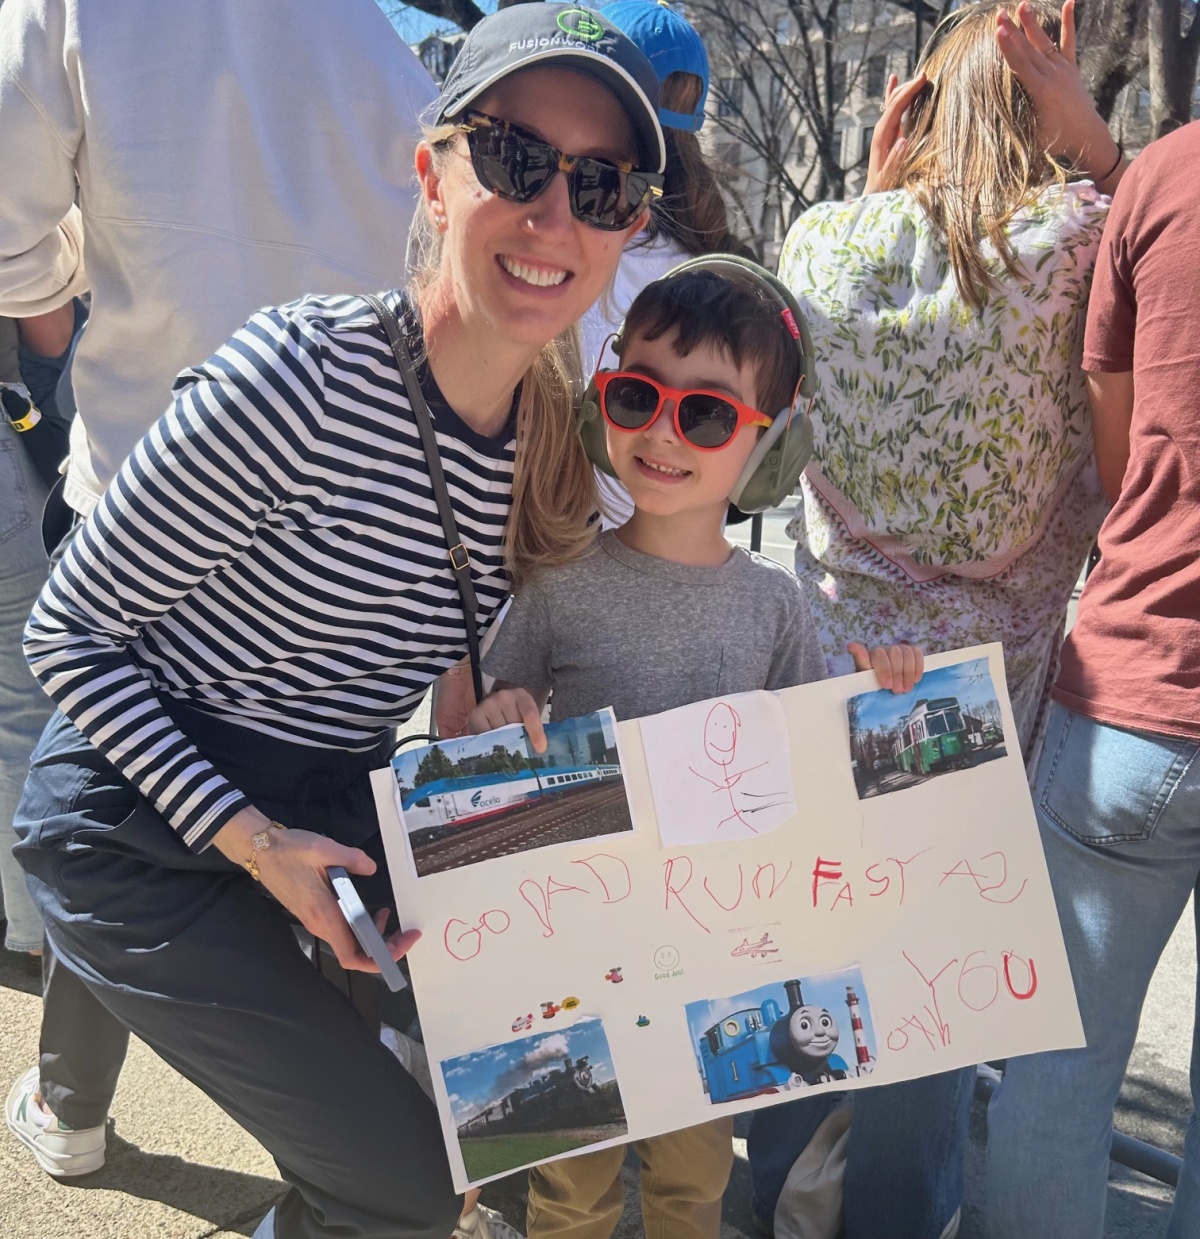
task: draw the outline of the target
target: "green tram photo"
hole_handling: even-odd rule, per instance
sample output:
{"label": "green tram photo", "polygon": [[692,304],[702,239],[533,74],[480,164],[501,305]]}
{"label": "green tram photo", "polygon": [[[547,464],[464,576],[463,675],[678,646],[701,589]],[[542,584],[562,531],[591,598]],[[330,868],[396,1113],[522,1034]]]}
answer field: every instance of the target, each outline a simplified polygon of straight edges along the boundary
{"label": "green tram photo", "polygon": [[893,755],[896,768],[908,772],[928,774],[968,764],[973,753],[985,745],[984,730],[981,721],[962,714],[957,697],[943,697],[918,701],[902,722],[900,738],[894,744]]}

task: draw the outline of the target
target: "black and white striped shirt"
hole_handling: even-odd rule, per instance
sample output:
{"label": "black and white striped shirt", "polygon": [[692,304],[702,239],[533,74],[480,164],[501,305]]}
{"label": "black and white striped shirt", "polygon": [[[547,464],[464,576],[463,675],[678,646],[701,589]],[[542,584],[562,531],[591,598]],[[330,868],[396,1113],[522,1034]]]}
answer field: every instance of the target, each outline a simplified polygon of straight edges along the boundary
{"label": "black and white striped shirt", "polygon": [[[207,762],[162,709],[157,694],[169,694],[261,732],[301,744],[364,751],[414,710],[430,680],[458,660],[466,649],[465,625],[416,425],[381,325],[361,298],[312,298],[257,314],[212,359],[177,379],[174,405],[138,445],[46,584],[26,630],[26,652],[34,672],[61,710],[176,828],[188,846],[198,851],[248,800]],[[511,501],[514,447],[512,425],[494,441],[472,431],[448,408],[425,368],[422,374],[459,530],[470,553],[483,626],[509,591],[502,563],[502,539]],[[396,293],[386,295],[411,334],[420,331]]]}

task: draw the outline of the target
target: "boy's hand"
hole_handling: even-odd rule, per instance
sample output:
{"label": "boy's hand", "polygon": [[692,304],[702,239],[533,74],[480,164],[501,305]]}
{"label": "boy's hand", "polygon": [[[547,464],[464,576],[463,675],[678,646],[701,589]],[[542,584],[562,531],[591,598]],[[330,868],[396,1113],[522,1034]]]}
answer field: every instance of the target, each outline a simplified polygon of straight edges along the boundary
{"label": "boy's hand", "polygon": [[860,643],[852,642],[846,647],[853,659],[856,671],[874,670],[881,688],[899,694],[908,693],[921,678],[923,673],[923,652],[921,648],[905,644],[876,647],[869,651]]}
{"label": "boy's hand", "polygon": [[467,725],[468,734],[478,734],[510,724],[524,724],[535,751],[540,754],[546,750],[547,742],[541,718],[542,707],[528,691],[522,688],[507,688],[494,691],[471,710]]}

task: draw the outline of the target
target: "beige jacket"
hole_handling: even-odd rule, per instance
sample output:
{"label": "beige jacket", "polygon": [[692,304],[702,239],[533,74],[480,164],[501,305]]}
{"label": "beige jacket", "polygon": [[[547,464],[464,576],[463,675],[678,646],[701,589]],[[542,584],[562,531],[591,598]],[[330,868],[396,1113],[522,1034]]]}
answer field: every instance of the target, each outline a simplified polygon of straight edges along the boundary
{"label": "beige jacket", "polygon": [[259,307],[314,293],[369,291],[403,282],[406,234],[414,203],[413,157],[420,112],[436,95],[432,80],[372,0],[19,0],[0,5],[0,166],[11,171],[0,180],[0,315],[27,316],[51,310],[91,286],[93,312],[75,359],[74,379],[79,415],[73,431],[67,498],[78,511],[89,511],[123,459],[170,402],[170,385],[180,369],[205,359]]}

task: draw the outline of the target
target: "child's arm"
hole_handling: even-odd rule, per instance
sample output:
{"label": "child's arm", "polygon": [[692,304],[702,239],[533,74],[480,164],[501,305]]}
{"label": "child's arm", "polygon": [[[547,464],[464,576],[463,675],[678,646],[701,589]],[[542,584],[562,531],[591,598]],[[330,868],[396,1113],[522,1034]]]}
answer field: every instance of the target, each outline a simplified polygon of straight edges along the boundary
{"label": "child's arm", "polygon": [[524,724],[535,751],[540,754],[546,750],[547,743],[541,717],[549,696],[549,689],[533,692],[512,684],[498,682],[492,692],[470,711],[467,724],[467,734],[478,734],[510,724]]}
{"label": "child's arm", "polygon": [[537,582],[529,582],[519,590],[483,659],[483,670],[496,679],[493,691],[471,709],[466,725],[468,734],[477,734],[510,724],[523,724],[536,753],[544,753],[547,744],[541,717],[553,685],[554,622],[548,592]]}
{"label": "child's arm", "polygon": [[868,651],[864,645],[852,641],[847,647],[847,651],[853,658],[856,671],[874,670],[881,688],[899,694],[908,693],[921,678],[923,673],[923,652],[920,647],[904,644],[876,647]]}

